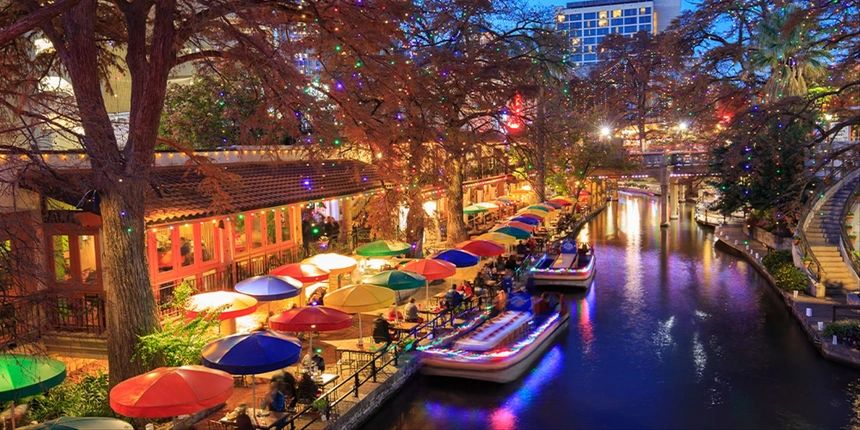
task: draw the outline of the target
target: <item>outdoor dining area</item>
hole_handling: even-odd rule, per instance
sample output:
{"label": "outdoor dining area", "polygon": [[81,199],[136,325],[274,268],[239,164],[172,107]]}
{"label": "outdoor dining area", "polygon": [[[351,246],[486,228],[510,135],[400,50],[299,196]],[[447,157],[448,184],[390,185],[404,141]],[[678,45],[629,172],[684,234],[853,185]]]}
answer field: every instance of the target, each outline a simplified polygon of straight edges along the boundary
{"label": "outdoor dining area", "polygon": [[[394,347],[399,339],[424,334],[436,328],[435,323],[461,306],[490,302],[497,289],[513,287],[504,278],[522,262],[524,243],[542,239],[555,211],[568,211],[573,203],[565,198],[526,207],[497,223],[485,233],[417,260],[404,257],[413,247],[401,241],[379,240],[359,246],[353,255],[325,253],[276,268],[268,274],[244,279],[234,285],[234,291],[210,291],[193,294],[185,304],[185,318],[211,314],[220,321],[219,336],[203,348],[198,365],[163,367],[121,382],[110,391],[110,407],[118,414],[127,418],[170,419],[175,424],[196,415],[213,428],[282,428],[299,414],[312,411],[319,417],[332,416],[330,391]],[[0,400],[14,401],[60,384],[65,377],[65,364],[54,359],[0,354],[0,369],[11,375],[12,385],[0,387]],[[125,421],[108,419],[94,423],[101,426],[80,428],[130,429]]]}

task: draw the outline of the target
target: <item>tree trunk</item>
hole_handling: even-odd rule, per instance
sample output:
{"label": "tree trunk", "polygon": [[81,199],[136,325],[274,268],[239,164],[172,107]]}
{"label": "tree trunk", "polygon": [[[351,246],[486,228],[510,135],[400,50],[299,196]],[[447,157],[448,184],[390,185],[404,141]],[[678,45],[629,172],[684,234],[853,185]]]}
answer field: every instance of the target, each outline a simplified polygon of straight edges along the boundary
{"label": "tree trunk", "polygon": [[458,154],[448,158],[449,164],[447,169],[447,188],[446,192],[447,206],[447,243],[451,246],[468,239],[463,218],[463,156]]}
{"label": "tree trunk", "polygon": [[107,331],[110,386],[114,385],[124,380],[150,370],[139,360],[132,360],[139,336],[157,331],[160,325],[152,287],[150,283],[145,243],[144,203],[146,179],[126,178],[107,184],[101,190],[101,207],[105,251],[103,269],[107,288],[106,295]]}
{"label": "tree trunk", "polygon": [[426,214],[423,206],[424,202],[423,194],[419,188],[415,187],[410,189],[408,194],[409,200],[409,209],[407,213],[406,234],[407,242],[413,246],[413,250],[409,253],[411,258],[423,258],[423,245],[425,225],[425,220]]}
{"label": "tree trunk", "polygon": [[546,201],[546,153],[547,141],[545,125],[545,108],[543,103],[539,103],[537,109],[536,122],[535,157],[535,175],[533,183],[533,190],[537,197],[537,202],[542,202]]}

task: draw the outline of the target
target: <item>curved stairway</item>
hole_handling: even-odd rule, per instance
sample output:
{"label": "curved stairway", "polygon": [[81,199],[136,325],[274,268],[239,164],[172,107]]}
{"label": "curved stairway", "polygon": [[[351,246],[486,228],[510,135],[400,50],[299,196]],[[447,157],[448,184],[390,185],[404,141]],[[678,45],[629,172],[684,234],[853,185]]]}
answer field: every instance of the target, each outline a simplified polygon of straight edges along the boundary
{"label": "curved stairway", "polygon": [[813,254],[820,264],[823,273],[821,281],[827,289],[828,296],[842,292],[851,292],[860,289],[856,276],[852,273],[853,269],[846,264],[841,255],[839,246],[843,222],[842,218],[843,210],[849,198],[853,199],[852,193],[860,178],[860,176],[845,181],[837,191],[827,198],[816,211],[810,214],[811,219],[804,233]]}

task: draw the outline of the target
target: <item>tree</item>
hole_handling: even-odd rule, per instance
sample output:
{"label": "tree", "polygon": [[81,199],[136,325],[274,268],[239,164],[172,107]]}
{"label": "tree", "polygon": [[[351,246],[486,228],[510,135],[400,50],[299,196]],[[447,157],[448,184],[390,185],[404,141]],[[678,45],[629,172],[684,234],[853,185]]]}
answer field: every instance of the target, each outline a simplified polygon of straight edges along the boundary
{"label": "tree", "polygon": [[[239,1],[233,2],[162,0],[100,2],[96,0],[62,1],[60,6],[23,0],[14,0],[0,12],[0,41],[5,41],[2,77],[4,119],[26,118],[25,128],[32,128],[34,124],[60,128],[76,138],[94,173],[86,182],[98,195],[104,239],[104,277],[108,286],[107,328],[111,385],[144,372],[148,366],[133,358],[137,337],[159,330],[159,319],[146,265],[144,207],[170,71],[178,65],[208,58],[221,63],[241,62],[252,69],[266,69],[264,85],[271,94],[280,96],[298,114],[289,118],[297,129],[302,118],[316,122],[314,144],[329,147],[334,140],[326,133],[338,113],[314,108],[313,97],[308,92],[310,78],[296,71],[295,55],[306,54],[310,48],[326,49],[347,40],[351,48],[341,54],[344,60],[380,50],[372,46],[396,32],[404,11],[400,2],[365,3],[269,1]],[[130,78],[131,107],[128,122],[128,140],[121,147],[114,133],[102,90],[111,86],[108,77],[118,68]],[[62,101],[62,96],[39,87],[43,76],[60,76],[68,82],[74,96],[66,105],[42,103],[49,97]],[[293,27],[303,30],[301,39],[287,40],[274,34]],[[39,147],[32,145],[11,148],[39,160]],[[7,134],[22,129],[7,120],[2,128]]]}

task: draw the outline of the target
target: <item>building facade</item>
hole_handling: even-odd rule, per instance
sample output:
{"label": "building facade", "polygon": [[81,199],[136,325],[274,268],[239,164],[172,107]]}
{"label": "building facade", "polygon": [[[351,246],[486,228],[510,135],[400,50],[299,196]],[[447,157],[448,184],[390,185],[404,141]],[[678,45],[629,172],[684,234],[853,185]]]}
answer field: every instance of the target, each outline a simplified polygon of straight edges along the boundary
{"label": "building facade", "polygon": [[680,0],[631,1],[627,0],[587,0],[567,3],[565,7],[556,7],[556,29],[565,33],[568,37],[570,53],[569,61],[575,66],[587,66],[600,61],[598,46],[608,34],[616,34],[628,37],[640,31],[644,31],[654,34],[665,29],[673,19],[680,14]]}

